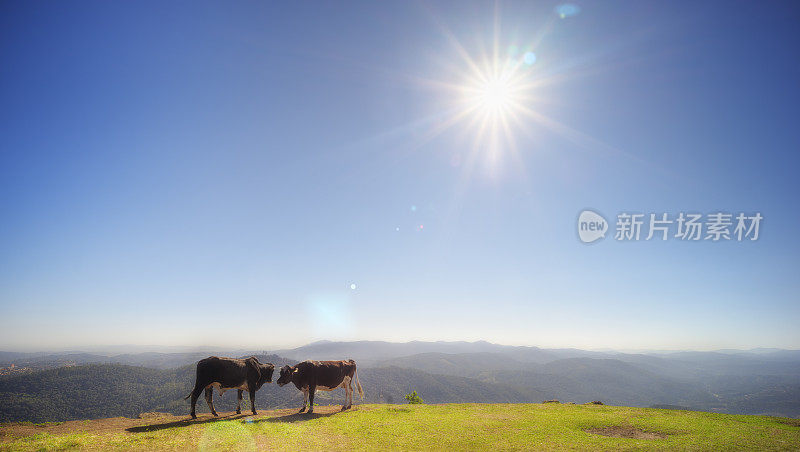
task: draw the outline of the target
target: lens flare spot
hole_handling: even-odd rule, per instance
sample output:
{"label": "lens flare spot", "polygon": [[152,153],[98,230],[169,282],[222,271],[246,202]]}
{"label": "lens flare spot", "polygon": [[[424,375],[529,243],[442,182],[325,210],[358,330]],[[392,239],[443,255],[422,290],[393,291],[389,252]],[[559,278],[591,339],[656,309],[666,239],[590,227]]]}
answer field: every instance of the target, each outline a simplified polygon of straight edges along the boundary
{"label": "lens flare spot", "polygon": [[357,288],[356,284],[352,283],[354,284],[350,284],[350,288],[351,290],[355,290]]}
{"label": "lens flare spot", "polygon": [[529,66],[533,65],[536,62],[537,58],[534,52],[526,52],[523,58],[524,63]]}
{"label": "lens flare spot", "polygon": [[242,423],[226,422],[213,422],[204,429],[199,441],[198,450],[203,451],[230,450],[235,447],[236,450],[247,451],[257,451],[255,439],[248,429]]}
{"label": "lens flare spot", "polygon": [[568,4],[561,4],[556,7],[555,11],[561,19],[565,19],[579,14],[581,10],[579,6],[572,4],[566,3]]}
{"label": "lens flare spot", "polygon": [[306,318],[310,320],[314,333],[320,337],[330,338],[343,337],[352,331],[353,323],[353,319],[350,299],[348,295],[332,293],[333,294],[322,294],[311,296],[306,303]]}

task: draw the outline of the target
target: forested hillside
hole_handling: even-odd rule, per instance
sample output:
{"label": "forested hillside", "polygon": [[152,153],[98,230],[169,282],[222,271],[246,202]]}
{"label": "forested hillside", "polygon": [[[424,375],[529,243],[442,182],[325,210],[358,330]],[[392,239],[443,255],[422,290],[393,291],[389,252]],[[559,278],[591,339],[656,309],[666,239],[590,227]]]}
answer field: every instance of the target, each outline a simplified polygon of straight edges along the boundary
{"label": "forested hillside", "polygon": [[[297,356],[355,358],[358,363],[358,374],[365,391],[365,403],[404,403],[403,395],[415,390],[429,403],[460,402],[537,402],[550,399],[578,403],[597,400],[614,405],[641,406],[668,406],[735,414],[764,414],[793,417],[800,417],[800,356],[792,350],[741,352],[694,352],[635,354],[513,347],[479,342],[393,344],[384,342],[364,342],[344,343],[321,342],[290,351]],[[36,356],[5,356],[12,363],[41,358],[57,367],[41,370],[32,369],[0,377],[0,420],[42,421],[117,416],[135,416],[142,412],[161,411],[182,415],[189,412],[189,402],[182,399],[193,386],[195,366],[185,362],[205,355],[194,352],[175,353],[136,353],[114,356],[143,366],[131,366],[109,363],[84,365],[58,364],[77,355],[40,354]],[[265,385],[256,396],[258,408],[296,408],[302,404],[301,393],[292,386],[278,388],[274,383]],[[235,390],[220,397],[215,393],[215,404],[219,410],[231,410],[235,405]],[[317,400],[320,404],[341,403],[344,390],[318,393]],[[272,354],[257,355],[262,362],[272,362],[278,367],[298,361]],[[407,356],[390,357],[394,353],[412,350],[471,350],[463,353],[426,352]],[[84,359],[95,359],[99,355],[77,354]],[[208,409],[201,398],[198,408],[201,412]],[[374,359],[382,353],[389,356],[382,360]]]}
{"label": "forested hillside", "polygon": [[[28,374],[0,378],[0,421],[26,421],[39,422],[122,416],[134,417],[143,412],[159,411],[175,414],[189,414],[189,401],[183,400],[194,384],[195,365],[191,365],[171,370],[164,370],[112,364],[99,364],[49,369]],[[403,396],[415,389],[430,403],[459,402],[516,402],[540,400],[544,395],[536,391],[520,389],[508,385],[488,383],[469,378],[434,375],[413,369],[393,368],[359,369],[358,374],[365,392],[365,402],[404,403]],[[256,395],[256,409],[287,408],[299,408],[302,404],[302,394],[292,385],[278,387],[274,382],[263,385]],[[235,410],[236,390],[228,391],[222,396],[214,392],[215,407],[220,411]],[[341,403],[345,393],[341,389],[333,392],[317,392],[316,402],[323,405]],[[281,358],[261,356],[260,360],[281,365],[287,362]],[[198,411],[207,412],[207,406],[202,396],[198,403]]]}
{"label": "forested hillside", "polygon": [[[50,369],[19,375],[0,377],[0,421],[29,421],[36,422],[121,416],[134,417],[143,412],[160,411],[176,414],[189,413],[189,402],[183,400],[193,387],[195,375],[195,364],[186,365],[176,369],[157,369],[115,364],[91,364]],[[288,392],[271,394],[267,391],[261,390],[256,398],[260,407],[275,406],[288,403],[290,399]],[[215,393],[215,402],[220,409],[230,409],[235,403],[236,391],[230,391],[221,398]],[[260,356],[261,360],[283,365],[287,362],[281,358],[274,356]],[[206,409],[205,401],[201,399],[200,404],[201,411]]]}

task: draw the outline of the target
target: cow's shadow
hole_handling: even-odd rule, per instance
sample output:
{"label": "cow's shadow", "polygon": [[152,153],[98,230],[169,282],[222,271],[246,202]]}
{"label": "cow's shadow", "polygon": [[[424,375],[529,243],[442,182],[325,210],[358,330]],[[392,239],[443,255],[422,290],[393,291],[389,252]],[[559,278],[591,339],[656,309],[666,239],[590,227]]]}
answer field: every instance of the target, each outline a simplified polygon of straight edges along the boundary
{"label": "cow's shadow", "polygon": [[295,413],[282,416],[259,419],[254,420],[253,423],[259,423],[263,422],[274,423],[287,423],[302,422],[320,418],[323,418],[339,414],[341,413],[337,411],[338,412],[324,413]]}
{"label": "cow's shadow", "polygon": [[222,415],[218,417],[205,418],[200,420],[186,419],[156,424],[145,425],[126,428],[126,431],[132,433],[140,433],[151,432],[174,427],[184,427],[201,424],[210,423],[221,421],[238,420],[254,424],[266,422],[271,423],[287,423],[302,422],[332,416],[341,413],[338,411],[327,413],[295,413],[274,417],[255,419],[246,419],[252,418],[252,414],[238,414]]}
{"label": "cow's shadow", "polygon": [[230,415],[225,415],[200,420],[186,419],[158,424],[154,424],[131,427],[127,428],[126,431],[132,433],[140,433],[156,431],[168,428],[177,427],[184,427],[192,425],[202,424],[214,422],[239,419],[250,416],[249,414],[234,414]]}

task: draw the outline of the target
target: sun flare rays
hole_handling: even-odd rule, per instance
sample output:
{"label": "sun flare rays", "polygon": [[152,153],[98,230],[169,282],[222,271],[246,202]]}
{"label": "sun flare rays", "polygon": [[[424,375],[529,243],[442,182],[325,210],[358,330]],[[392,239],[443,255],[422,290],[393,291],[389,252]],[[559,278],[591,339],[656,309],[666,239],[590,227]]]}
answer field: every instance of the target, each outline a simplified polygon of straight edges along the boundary
{"label": "sun flare rays", "polygon": [[[537,59],[534,44],[506,43],[501,42],[499,11],[495,7],[492,40],[490,46],[479,46],[471,51],[442,24],[438,23],[439,27],[458,59],[443,69],[451,76],[445,79],[422,81],[429,87],[447,95],[447,111],[451,112],[448,117],[431,129],[426,138],[430,139],[452,128],[458,128],[470,144],[461,152],[467,154],[458,161],[471,162],[483,161],[492,167],[507,156],[519,161],[515,135],[526,120],[534,119],[526,113],[535,108],[536,90],[543,82],[535,78],[535,64]],[[535,40],[536,45],[542,40],[539,34]]]}
{"label": "sun flare rays", "polygon": [[[397,158],[407,157],[445,135],[451,140],[446,146],[452,165],[461,168],[463,178],[468,179],[477,170],[496,175],[510,171],[519,172],[527,178],[527,167],[531,161],[528,157],[543,140],[544,134],[554,134],[581,149],[611,156],[628,156],[623,152],[548,116],[548,108],[554,105],[563,105],[566,101],[557,97],[558,85],[592,73],[597,68],[588,66],[594,61],[583,54],[561,57],[553,54],[547,38],[560,22],[578,14],[580,9],[572,5],[561,5],[535,28],[501,33],[498,1],[494,9],[494,19],[489,23],[490,30],[477,26],[474,33],[457,36],[429,9],[430,17],[445,40],[446,47],[432,56],[433,65],[438,71],[427,68],[425,73],[437,76],[393,72],[391,76],[422,89],[430,95],[432,113],[397,128],[411,135],[411,141],[398,142],[397,148],[404,151],[396,154]],[[480,35],[489,37],[488,41],[481,41]],[[539,61],[539,52],[547,58]],[[521,39],[523,33],[530,35]]]}

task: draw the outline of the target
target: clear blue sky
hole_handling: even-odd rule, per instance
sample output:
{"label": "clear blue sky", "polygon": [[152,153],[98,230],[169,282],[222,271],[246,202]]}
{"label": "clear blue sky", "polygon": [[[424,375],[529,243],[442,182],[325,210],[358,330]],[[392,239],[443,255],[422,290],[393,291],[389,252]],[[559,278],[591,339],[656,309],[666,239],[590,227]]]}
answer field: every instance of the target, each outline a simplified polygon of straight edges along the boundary
{"label": "clear blue sky", "polygon": [[[800,214],[798,210],[800,147],[800,8],[796,2],[577,2],[580,12],[561,19],[555,2],[293,2],[4,2],[0,11],[0,349],[40,349],[115,344],[213,345],[274,348],[320,339],[433,340],[487,340],[499,343],[590,348],[647,348],[800,347]],[[758,241],[653,241],[580,243],[576,233],[576,216],[589,207],[613,222],[618,212],[759,212],[764,216]],[[450,125],[464,95],[457,90],[474,71],[469,64],[492,56],[496,41],[500,60],[517,58],[510,45],[537,56],[519,72],[525,90],[514,100],[532,114],[518,115],[498,147],[488,142],[471,116]]]}

